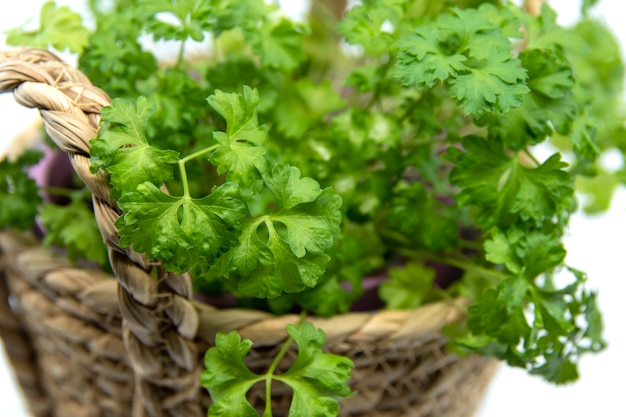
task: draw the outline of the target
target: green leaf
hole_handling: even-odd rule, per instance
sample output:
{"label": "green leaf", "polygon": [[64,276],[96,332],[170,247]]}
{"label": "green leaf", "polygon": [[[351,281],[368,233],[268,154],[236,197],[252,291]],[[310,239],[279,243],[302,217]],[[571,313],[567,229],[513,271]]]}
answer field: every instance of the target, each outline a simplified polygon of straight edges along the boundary
{"label": "green leaf", "polygon": [[304,140],[313,128],[322,128],[325,124],[325,117],[331,112],[341,109],[345,104],[339,93],[335,91],[328,80],[318,84],[308,78],[304,78],[298,81],[280,94],[275,109],[275,120],[277,129],[286,136],[298,140]]}
{"label": "green leaf", "polygon": [[523,97],[529,90],[523,82],[526,78],[526,73],[518,59],[512,57],[510,53],[497,53],[493,52],[488,58],[473,65],[467,74],[461,74],[451,81],[450,92],[464,108],[466,115],[472,115],[479,118],[486,112],[493,112],[506,113],[522,104]]}
{"label": "green leaf", "polygon": [[513,274],[526,276],[530,280],[534,279],[541,273],[553,270],[562,264],[566,254],[561,241],[561,236],[558,228],[548,224],[541,228],[524,228],[520,226],[512,228],[504,232],[496,228],[491,231],[492,238],[485,242],[486,259],[495,264],[504,264]]}
{"label": "green leaf", "polygon": [[458,219],[460,215],[457,207],[452,207],[441,202],[433,194],[429,193],[425,186],[418,182],[407,183],[399,182],[394,190],[393,198],[389,202],[389,212],[387,218],[387,225],[392,231],[400,233],[414,245],[416,249],[421,249],[438,251],[452,248],[456,246],[459,234]]}
{"label": "green leaf", "polygon": [[375,1],[370,1],[356,5],[347,10],[343,18],[339,24],[339,30],[349,44],[361,46],[369,56],[378,56],[387,53],[392,50],[396,35],[392,32],[397,32],[399,21],[406,17],[403,9],[405,1],[401,0],[379,0]]}
{"label": "green leaf", "polygon": [[200,199],[194,199],[188,196],[176,197],[167,195],[153,184],[146,182],[137,187],[136,191],[124,193],[119,201],[119,207],[126,212],[116,223],[121,236],[120,243],[123,247],[132,245],[134,249],[162,262],[167,270],[179,273],[189,270],[193,265],[213,262],[220,254],[236,244],[241,226],[241,221],[246,212],[245,205],[241,200],[237,186],[232,183],[226,183],[215,189],[207,196]]}
{"label": "green leaf", "polygon": [[583,0],[581,7],[581,9],[583,16],[587,17],[589,13],[589,11],[600,1],[598,0]]}
{"label": "green leaf", "polygon": [[267,126],[258,124],[256,108],[259,102],[258,90],[244,86],[243,94],[227,93],[218,90],[207,99],[212,108],[222,116],[226,123],[226,132],[214,132],[213,136],[219,146],[212,154],[210,159],[212,163],[217,165],[219,174],[227,173],[227,180],[239,182],[245,185],[251,185],[261,180],[261,176],[266,170],[266,162],[265,158],[267,137]]}
{"label": "green leaf", "polygon": [[340,231],[341,214],[339,210],[341,206],[341,198],[330,189],[320,189],[319,184],[310,178],[301,178],[297,168],[286,165],[275,167],[264,182],[275,198],[277,211],[245,220],[243,224],[239,243],[223,256],[219,267],[213,271],[218,275],[227,275],[238,280],[238,291],[243,295],[264,298],[273,298],[284,292],[291,293],[314,287],[326,268],[329,258],[324,252],[333,245]]}
{"label": "green leaf", "polygon": [[91,31],[82,25],[82,19],[80,14],[72,11],[69,7],[65,6],[57,7],[54,1],[47,1],[41,8],[39,20],[39,28],[34,31],[26,31],[21,28],[13,29],[7,32],[7,44],[11,45],[28,46],[38,48],[47,48],[51,47],[61,52],[67,49],[71,52],[80,53],[88,43],[88,38]]}
{"label": "green leaf", "polygon": [[529,76],[528,85],[532,91],[543,95],[551,99],[558,99],[563,97],[572,90],[574,83],[572,68],[566,58],[558,51],[550,49],[546,50],[532,49],[521,54],[521,59],[524,66],[528,70]]}
{"label": "green leaf", "polygon": [[0,161],[0,212],[0,226],[5,227],[13,227],[22,230],[30,229],[35,223],[35,217],[38,211],[38,207],[42,202],[38,186],[34,180],[30,178],[27,172],[27,168],[36,165],[43,155],[41,151],[27,150],[14,161],[10,161],[6,159]]}
{"label": "green leaf", "polygon": [[563,169],[568,165],[560,160],[560,154],[554,154],[539,166],[533,168],[522,165],[518,157],[510,157],[505,154],[501,141],[493,138],[486,139],[472,136],[463,139],[462,144],[465,151],[453,148],[448,151],[448,158],[456,164],[450,175],[451,183],[461,188],[458,199],[461,204],[474,206],[478,208],[477,220],[480,227],[489,228],[496,225],[503,226],[512,225],[519,221],[530,221],[539,226],[554,219],[567,219],[573,208],[573,192],[570,175]]}
{"label": "green leaf", "polygon": [[78,58],[79,69],[87,76],[92,83],[107,92],[110,97],[123,98],[135,100],[141,94],[138,89],[138,81],[150,79],[158,70],[157,59],[149,52],[143,50],[139,40],[142,33],[142,26],[137,23],[135,14],[127,10],[123,13],[98,15],[96,23],[96,29],[89,38],[89,43]]}
{"label": "green leaf", "polygon": [[[105,169],[110,175],[110,182],[116,195],[122,193],[135,191],[139,185],[145,182],[149,182],[157,186],[171,179],[173,175],[172,165],[179,162],[179,153],[171,150],[160,150],[153,147],[147,142],[145,131],[147,121],[154,112],[154,108],[145,97],[139,97],[134,106],[130,101],[122,99],[115,99],[111,106],[102,109],[102,119],[97,138],[91,141],[91,171],[96,172],[100,169]],[[130,171],[134,175],[127,175]]]}
{"label": "green leaf", "polygon": [[460,53],[444,53],[440,48],[440,29],[435,26],[424,26],[417,29],[415,33],[400,42],[398,46],[399,51],[397,75],[403,84],[415,86],[419,90],[431,87],[437,82],[446,80],[450,77],[456,76],[461,71],[465,69],[464,63],[468,58]]}
{"label": "green leaf", "polygon": [[303,38],[307,28],[285,18],[281,18],[275,21],[267,19],[262,21],[261,25],[253,30],[248,29],[244,29],[244,35],[246,39],[251,45],[255,53],[260,57],[262,64],[270,68],[275,68],[285,72],[293,71],[303,61],[305,57],[303,49]]}
{"label": "green leaf", "polygon": [[534,145],[540,143],[553,134],[553,129],[562,135],[569,134],[580,113],[580,107],[573,96],[574,81],[572,67],[562,53],[557,50],[545,49],[547,50],[531,49],[520,54],[521,63],[528,71],[528,84],[531,90],[529,94],[525,95],[521,106],[506,114],[487,114],[478,124],[489,124],[489,133],[501,139],[512,149],[519,150],[523,149],[528,145]]}
{"label": "green leaf", "polygon": [[[280,375],[273,374],[284,353],[283,349],[266,374],[258,375],[251,372],[245,364],[245,359],[253,343],[249,340],[242,340],[238,333],[234,331],[227,334],[218,333],[215,347],[209,349],[205,356],[205,370],[202,374],[201,383],[210,393],[213,403],[209,411],[210,416],[235,417],[259,416],[246,398],[247,391],[257,382],[264,382],[270,385],[274,381],[280,381],[290,386],[294,393],[288,416],[294,417],[298,416],[325,417],[339,415],[339,400],[352,394],[348,384],[354,364],[346,357],[324,353],[322,349],[326,339],[325,334],[310,323],[302,323],[297,325],[287,324],[287,331],[290,335],[283,348],[288,348],[294,340],[298,348],[297,358],[288,371]],[[271,398],[271,385],[269,386],[267,401]],[[267,408],[265,415],[271,415],[271,408]]]}
{"label": "green leaf", "polygon": [[275,378],[289,385],[293,390],[293,398],[289,413],[290,417],[304,416],[319,417],[333,416],[339,413],[339,399],[349,396],[351,391],[348,385],[354,363],[346,357],[323,353],[322,348],[326,340],[324,333],[309,323],[303,323],[298,326],[288,325],[287,330],[298,346],[298,355],[295,362],[285,374],[275,376]]}
{"label": "green leaf", "polygon": [[212,29],[212,14],[213,8],[210,0],[138,0],[137,9],[141,11],[146,28],[155,40],[175,40],[184,41],[190,38],[196,41],[203,41],[206,32]]}
{"label": "green leaf", "polygon": [[103,242],[91,206],[90,194],[84,190],[70,193],[71,202],[63,207],[52,204],[46,204],[42,207],[40,215],[45,231],[44,244],[48,246],[55,245],[65,249],[68,257],[71,261],[88,260],[96,262],[103,267],[108,262],[107,247]]}
{"label": "green leaf", "polygon": [[[514,274],[519,274],[523,267],[520,261],[517,257],[505,233],[495,227],[492,231],[490,240],[485,241],[484,245],[485,251],[485,258],[489,261],[495,264],[503,264]],[[510,238],[516,242],[519,236]]]}
{"label": "green leaf", "polygon": [[244,359],[252,347],[252,343],[249,339],[243,340],[235,330],[227,334],[217,333],[215,347],[211,348],[206,352],[204,360],[205,368],[201,377],[201,384],[210,392],[213,403],[209,410],[209,415],[225,417],[258,417],[258,414],[246,399],[246,393],[255,383],[263,381],[264,377],[252,373],[244,363]]}
{"label": "green leaf", "polygon": [[490,289],[486,290],[481,300],[468,308],[468,326],[475,335],[487,334],[505,345],[517,346],[520,341],[528,338],[532,329],[526,319],[523,310],[524,306],[523,302],[529,289],[528,284],[524,278],[512,277],[501,282],[496,289]]}
{"label": "green leaf", "polygon": [[410,262],[402,268],[391,268],[389,272],[389,279],[382,283],[379,289],[379,296],[385,303],[387,309],[411,309],[416,308],[423,304],[425,298],[432,291],[435,275],[435,271],[431,268],[427,267],[421,263],[415,262]]}
{"label": "green leaf", "polygon": [[497,24],[490,21],[485,12],[493,6],[483,5],[480,9],[452,10],[453,14],[442,14],[436,21],[421,26],[413,34],[400,40],[397,69],[397,75],[405,86],[413,85],[420,91],[433,86],[440,81],[444,82],[449,88],[450,93],[464,109],[466,115],[472,115],[478,118],[489,112],[506,113],[522,104],[523,97],[529,90],[525,83],[527,75],[519,60],[513,57],[512,46]]}

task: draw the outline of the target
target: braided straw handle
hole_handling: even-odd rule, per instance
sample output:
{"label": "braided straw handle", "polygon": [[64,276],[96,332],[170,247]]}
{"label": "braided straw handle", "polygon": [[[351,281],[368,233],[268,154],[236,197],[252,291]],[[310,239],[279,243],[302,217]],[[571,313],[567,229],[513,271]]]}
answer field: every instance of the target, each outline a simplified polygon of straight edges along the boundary
{"label": "braided straw handle", "polygon": [[[92,193],[95,216],[103,239],[109,249],[109,258],[118,283],[118,299],[123,322],[123,337],[135,378],[132,416],[137,417],[193,417],[201,415],[199,377],[201,370],[194,341],[198,330],[198,316],[191,303],[192,287],[190,276],[172,274],[129,248],[121,248],[118,243],[119,239],[114,223],[121,214],[115,202],[110,200],[110,187],[107,174],[101,171],[93,175],[90,171],[89,141],[97,136],[101,107],[110,105],[111,100],[104,92],[96,87],[78,70],[63,62],[48,50],[25,49],[0,53],[0,92],[12,92],[17,102],[26,107],[39,109],[46,131],[61,150],[67,153],[75,171]],[[151,274],[155,270],[158,280]]]}

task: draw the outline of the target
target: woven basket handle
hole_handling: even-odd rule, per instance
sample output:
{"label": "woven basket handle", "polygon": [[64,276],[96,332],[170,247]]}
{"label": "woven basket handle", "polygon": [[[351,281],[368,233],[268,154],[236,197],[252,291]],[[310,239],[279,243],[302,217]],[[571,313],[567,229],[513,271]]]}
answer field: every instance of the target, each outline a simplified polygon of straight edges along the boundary
{"label": "woven basket handle", "polygon": [[[12,92],[17,102],[26,107],[39,109],[46,131],[61,150],[67,153],[76,173],[92,192],[95,216],[103,239],[109,249],[109,258],[118,283],[118,297],[123,323],[123,338],[135,376],[134,404],[132,412],[133,417],[152,416],[193,417],[202,415],[199,399],[199,384],[200,362],[193,342],[198,328],[198,316],[190,301],[193,292],[190,276],[172,274],[129,248],[121,248],[118,243],[119,238],[114,224],[121,213],[115,202],[110,200],[110,187],[107,174],[101,171],[91,174],[90,169],[89,141],[96,137],[102,107],[110,105],[111,100],[103,91],[97,88],[78,70],[63,62],[47,50],[27,49],[0,53],[0,92]],[[155,271],[159,274],[157,279],[150,273]]]}

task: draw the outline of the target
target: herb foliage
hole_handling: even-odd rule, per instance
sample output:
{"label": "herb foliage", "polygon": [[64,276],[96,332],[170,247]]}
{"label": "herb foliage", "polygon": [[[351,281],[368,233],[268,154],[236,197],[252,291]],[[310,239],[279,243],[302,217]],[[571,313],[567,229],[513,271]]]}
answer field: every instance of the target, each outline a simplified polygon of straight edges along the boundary
{"label": "herb foliage", "polygon": [[[191,271],[198,291],[233,293],[243,304],[281,313],[298,308],[323,317],[346,312],[363,292],[363,278],[396,261],[379,293],[389,308],[412,308],[436,299],[462,296],[470,299],[467,321],[450,332],[454,349],[494,356],[559,384],[576,380],[579,355],[603,349],[602,322],[594,292],[585,287],[585,274],[566,266],[562,240],[572,213],[577,209],[576,190],[594,196],[588,212],[606,210],[612,192],[625,175],[606,173],[597,160],[606,149],[626,147],[626,140],[619,98],[624,73],[618,46],[609,31],[587,13],[596,1],[584,1],[581,21],[571,28],[558,25],[555,11],[544,4],[539,15],[532,15],[522,7],[498,1],[367,0],[347,10],[340,20],[333,16],[322,1],[315,1],[305,22],[293,22],[263,0],[207,0],[193,1],[91,0],[96,29],[79,29],[71,39],[60,35],[75,26],[76,16],[46,20],[38,33],[12,32],[9,41],[79,51],[79,66],[93,82],[116,99],[105,109],[98,137],[91,142],[92,171],[106,170],[123,214],[117,224],[123,245],[132,246],[175,272]],[[293,369],[280,378],[294,389],[294,416],[312,408],[334,416],[337,398],[348,394],[345,373],[336,381],[321,381],[326,359],[317,349],[324,343],[320,332],[304,325],[287,329],[301,350]],[[214,397],[214,415],[255,415],[243,395],[252,384],[268,377],[252,374],[242,362],[251,345],[234,333],[218,336],[216,347],[207,353],[208,369],[202,380]],[[433,265],[446,265],[461,270],[463,278],[444,290],[437,287]],[[141,43],[148,37],[175,45],[177,52],[171,61],[160,60]],[[21,188],[4,187],[16,204],[39,204],[25,199],[32,191],[26,182]],[[535,146],[546,142],[557,149],[550,157],[539,161]],[[188,54],[191,43],[210,42],[199,56]],[[56,15],[70,12],[47,3],[43,12]],[[23,222],[0,210],[4,224]]]}

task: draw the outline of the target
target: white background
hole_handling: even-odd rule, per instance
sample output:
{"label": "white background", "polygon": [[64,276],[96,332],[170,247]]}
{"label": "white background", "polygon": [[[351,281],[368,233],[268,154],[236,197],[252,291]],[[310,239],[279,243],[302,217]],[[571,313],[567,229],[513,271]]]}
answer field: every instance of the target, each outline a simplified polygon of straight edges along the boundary
{"label": "white background", "polygon": [[[613,207],[610,212],[600,216],[590,217],[579,215],[573,217],[566,241],[569,265],[589,273],[589,287],[599,289],[599,303],[605,315],[606,336],[610,347],[600,354],[582,359],[580,368],[581,380],[573,385],[557,387],[550,385],[535,377],[528,376],[524,371],[501,366],[492,384],[478,416],[483,417],[498,417],[547,416],[564,415],[570,417],[626,417],[626,381],[626,337],[624,322],[626,315],[625,301],[626,289],[626,265],[622,263],[626,256],[626,192],[622,189],[616,196]],[[12,138],[38,116],[35,111],[22,109],[9,95],[0,96],[0,153],[7,148]],[[23,417],[28,416],[11,370],[6,363],[4,352],[0,350],[0,393],[1,415],[8,417]],[[22,0],[8,4],[0,15],[0,48],[4,48],[4,31],[36,16],[43,0]],[[626,45],[626,26],[624,22],[626,6],[621,0],[603,0],[593,13],[607,23],[621,40],[622,45]],[[580,2],[569,0],[551,0],[551,4],[559,13],[561,22],[568,23],[577,17]],[[78,11],[84,10],[82,0],[59,0],[57,4],[66,4]],[[294,10],[303,8],[301,0],[283,0],[283,4]],[[71,56],[64,55],[69,61],[74,62]]]}

